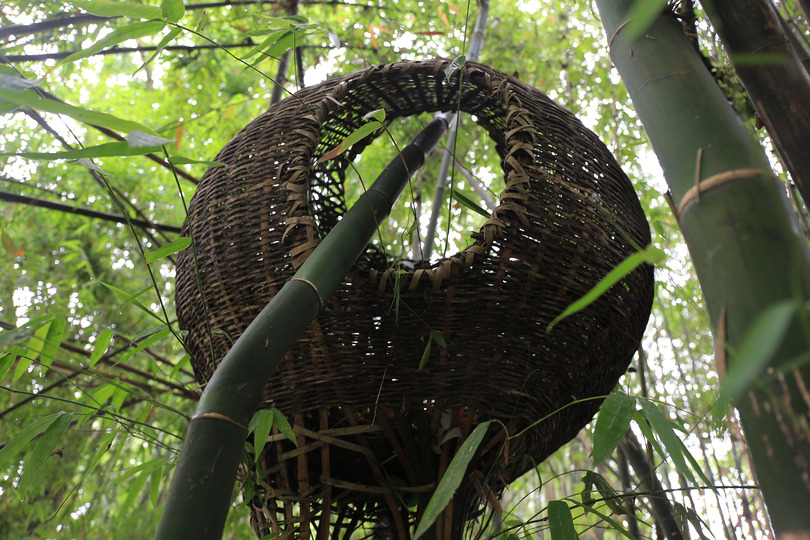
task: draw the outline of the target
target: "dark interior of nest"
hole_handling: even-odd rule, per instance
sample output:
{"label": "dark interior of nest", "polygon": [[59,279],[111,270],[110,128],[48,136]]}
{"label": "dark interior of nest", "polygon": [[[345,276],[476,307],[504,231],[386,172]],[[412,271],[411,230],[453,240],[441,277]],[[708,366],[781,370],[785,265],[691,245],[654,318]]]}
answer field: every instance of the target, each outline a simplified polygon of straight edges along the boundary
{"label": "dark interior of nest", "polygon": [[[334,160],[317,161],[363,124],[368,113],[385,108],[389,131],[401,146],[438,110],[466,112],[455,148],[456,174],[451,183],[462,194],[449,200],[435,241],[439,255],[427,261],[414,260],[415,223],[426,221],[441,152],[414,178],[376,238],[266,385],[266,407],[275,406],[294,424],[297,446],[280,433],[271,434],[257,466],[243,466],[255,532],[346,537],[369,522],[384,523],[396,538],[407,538],[456,452],[478,424],[493,420],[454,498],[430,533],[435,538],[461,538],[465,521],[480,515],[486,505],[496,507],[502,489],[573,437],[588,422],[626,369],[644,331],[652,302],[653,280],[651,267],[640,266],[583,309],[549,328],[549,323],[588,292],[617,265],[650,242],[649,228],[632,186],[604,145],[567,111],[530,86],[486,66],[469,63],[447,80],[443,71],[448,63],[438,60],[380,66],[325,81],[277,104],[238,134],[215,159],[229,166],[209,169],[190,205],[189,218],[198,248],[196,263],[186,251],[178,261],[177,309],[199,380],[204,383],[234,340],[290,277],[397,150],[386,132],[365,139]],[[474,205],[487,209],[487,202],[466,184],[464,169],[479,178],[497,206],[480,217]],[[201,301],[195,263],[206,304]]]}

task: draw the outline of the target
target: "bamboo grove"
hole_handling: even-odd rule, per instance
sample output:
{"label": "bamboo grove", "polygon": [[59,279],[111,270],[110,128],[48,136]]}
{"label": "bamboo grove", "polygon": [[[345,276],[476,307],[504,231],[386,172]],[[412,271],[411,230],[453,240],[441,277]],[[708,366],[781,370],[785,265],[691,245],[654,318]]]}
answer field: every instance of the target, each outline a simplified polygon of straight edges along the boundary
{"label": "bamboo grove", "polygon": [[[465,532],[467,537],[570,538],[808,538],[810,517],[795,509],[808,506],[807,357],[807,168],[808,18],[810,7],[805,0],[605,1],[430,2],[282,0],[202,3],[15,0],[0,7],[0,213],[0,466],[0,538],[127,538],[176,537],[190,530],[181,518],[158,525],[172,495],[170,489],[191,417],[212,410],[194,376],[173,307],[176,254],[190,244],[180,234],[189,200],[217,152],[248,122],[279,100],[326,78],[405,59],[474,57],[535,87],[578,116],[605,142],[634,184],[651,227],[658,258],[654,309],[641,348],[602,415],[560,450],[510,486]],[[451,135],[412,177],[371,241],[409,260],[430,237],[434,259],[457,251],[468,230],[476,230],[503,190],[498,153],[486,133],[464,119],[456,135]],[[357,202],[394,153],[417,135],[420,126],[396,121],[357,160],[346,199]],[[224,521],[224,538],[251,537],[248,507],[251,486],[219,482],[205,514]],[[442,168],[452,172],[441,205],[434,201]],[[286,323],[305,326],[310,313],[280,316]],[[293,283],[305,296],[319,277]],[[254,405],[251,401],[237,423],[248,426]],[[236,443],[231,460],[240,461],[243,443]],[[373,535],[372,524],[364,524],[357,536]],[[436,234],[426,231],[433,213]]]}

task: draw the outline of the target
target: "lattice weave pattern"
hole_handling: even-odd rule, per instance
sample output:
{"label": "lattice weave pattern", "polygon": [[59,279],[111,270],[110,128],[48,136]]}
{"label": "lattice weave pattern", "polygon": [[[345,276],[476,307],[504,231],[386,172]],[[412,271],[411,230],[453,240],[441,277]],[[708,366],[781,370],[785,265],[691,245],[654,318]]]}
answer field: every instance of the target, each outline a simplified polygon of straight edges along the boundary
{"label": "lattice weave pattern", "polygon": [[[276,435],[268,446],[260,492],[253,500],[256,533],[282,527],[350,529],[355,518],[381,515],[402,535],[413,516],[401,501],[424,501],[463,438],[482,420],[499,419],[483,446],[470,481],[455,499],[454,522],[474,515],[481,501],[492,501],[504,486],[569,440],[592,418],[600,400],[584,401],[557,412],[509,442],[508,462],[501,446],[507,428],[510,437],[575,400],[608,394],[626,369],[645,328],[652,301],[653,280],[651,267],[638,268],[588,307],[547,331],[547,324],[631,254],[650,243],[649,227],[630,183],[604,145],[571,114],[536,89],[488,67],[470,62],[448,80],[443,72],[448,62],[434,61],[388,64],[332,79],[278,103],[239,133],[215,159],[228,165],[208,170],[191,203],[186,231],[194,234],[204,309],[190,249],[180,255],[177,274],[177,309],[200,382],[206,381],[230,345],[302,263],[345,211],[344,184],[348,165],[372,139],[365,140],[339,158],[316,165],[317,160],[365,122],[364,114],[384,107],[388,121],[425,112],[462,110],[487,131],[500,154],[505,185],[497,206],[481,229],[470,233],[470,246],[453,256],[408,271],[370,247],[268,383],[265,397],[295,423],[299,450]],[[448,347],[433,345],[426,369],[417,369],[431,330],[442,332]],[[455,524],[444,529],[447,538],[457,536]]]}

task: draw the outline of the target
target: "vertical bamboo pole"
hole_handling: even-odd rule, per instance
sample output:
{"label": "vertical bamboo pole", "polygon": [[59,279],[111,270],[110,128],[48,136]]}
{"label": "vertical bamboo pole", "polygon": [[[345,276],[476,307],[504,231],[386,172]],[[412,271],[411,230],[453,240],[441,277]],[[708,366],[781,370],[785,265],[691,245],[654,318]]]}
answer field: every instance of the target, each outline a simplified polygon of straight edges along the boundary
{"label": "vertical bamboo pole", "polygon": [[[717,339],[729,350],[730,370],[751,368],[734,360],[756,320],[772,306],[792,303],[804,314],[810,273],[810,258],[785,194],[785,187],[772,173],[763,151],[748,134],[673,17],[659,16],[643,34],[629,37],[627,30],[634,0],[597,0],[614,62],[621,75],[661,163],[678,212],[678,219],[698,275]],[[810,362],[793,363],[807,356],[808,341],[796,317],[767,357],[750,357],[751,362],[768,360],[768,368],[735,400],[755,465],[757,476],[778,538],[810,538],[810,513],[796,510],[810,508],[810,429],[808,387],[810,380]]]}
{"label": "vertical bamboo pole", "polygon": [[[431,214],[421,252],[413,254],[414,260],[430,260],[432,253],[438,219],[443,209],[445,197],[445,192],[448,182],[448,174],[454,155],[454,150],[458,131],[461,120],[461,114],[451,113],[444,116],[452,126],[447,139],[448,152],[444,154],[437,179],[437,184],[431,209]],[[489,0],[479,0],[479,9],[467,57],[468,61],[477,61],[483,46],[484,33],[489,7]]]}

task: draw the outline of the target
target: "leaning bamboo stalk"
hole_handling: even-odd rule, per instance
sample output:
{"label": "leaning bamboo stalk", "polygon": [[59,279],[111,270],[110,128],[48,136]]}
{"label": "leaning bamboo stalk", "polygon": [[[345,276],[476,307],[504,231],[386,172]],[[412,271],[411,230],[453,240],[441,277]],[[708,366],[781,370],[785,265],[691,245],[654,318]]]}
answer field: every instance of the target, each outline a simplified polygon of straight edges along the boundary
{"label": "leaning bamboo stalk", "polygon": [[205,388],[195,413],[190,422],[183,450],[179,459],[167,500],[155,537],[161,540],[173,540],[178,538],[217,539],[221,537],[231,500],[237,468],[243,451],[249,421],[260,405],[263,389],[282,357],[319,313],[324,301],[332,294],[361,254],[411,176],[423,163],[426,155],[440,140],[447,128],[446,120],[438,118],[430,123],[386,168],[373,184],[329,233],[301,267],[246,329],[223,359]]}
{"label": "leaning bamboo stalk", "polygon": [[[764,152],[744,128],[675,20],[661,15],[638,37],[628,36],[629,13],[635,0],[597,0],[614,62],[621,75],[659,159],[671,191],[676,212],[702,288],[720,351],[728,351],[730,370],[755,369],[753,362],[767,360],[767,368],[735,399],[758,478],[778,538],[805,537],[810,534],[810,512],[796,512],[795,508],[810,508],[810,437],[807,429],[810,406],[806,388],[810,381],[810,363],[796,361],[807,357],[807,340],[800,323],[808,297],[810,257],[787,199],[784,185],[772,174]],[[778,341],[763,333],[760,342],[771,340],[772,350],[745,357],[749,364],[741,366],[740,347],[762,315],[774,306],[796,306],[796,313]]]}

